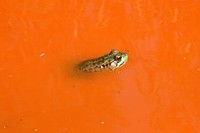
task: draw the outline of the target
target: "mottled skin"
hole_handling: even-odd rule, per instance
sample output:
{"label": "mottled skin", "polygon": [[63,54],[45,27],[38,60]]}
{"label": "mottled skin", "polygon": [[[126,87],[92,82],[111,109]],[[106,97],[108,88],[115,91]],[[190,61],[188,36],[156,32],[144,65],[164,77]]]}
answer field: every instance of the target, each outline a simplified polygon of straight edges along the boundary
{"label": "mottled skin", "polygon": [[128,58],[128,57],[127,53],[123,52],[119,52],[116,50],[112,50],[110,53],[98,58],[87,60],[83,62],[78,65],[78,68],[83,71],[89,71],[94,72],[104,70],[116,70],[114,69],[118,68],[122,66],[127,62]]}

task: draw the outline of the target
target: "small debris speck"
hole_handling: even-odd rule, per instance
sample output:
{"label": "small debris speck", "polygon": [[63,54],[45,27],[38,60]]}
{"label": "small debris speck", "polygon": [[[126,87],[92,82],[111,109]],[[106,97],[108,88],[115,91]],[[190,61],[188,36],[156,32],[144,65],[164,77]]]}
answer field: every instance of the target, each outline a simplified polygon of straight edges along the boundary
{"label": "small debris speck", "polygon": [[5,124],[3,127],[4,129],[8,127],[6,126]]}
{"label": "small debris speck", "polygon": [[39,130],[37,129],[36,127],[34,130],[35,132]]}
{"label": "small debris speck", "polygon": [[41,57],[45,55],[45,53],[41,53],[40,56]]}
{"label": "small debris speck", "polygon": [[9,75],[10,79],[12,76],[13,75]]}
{"label": "small debris speck", "polygon": [[102,120],[101,124],[103,125],[104,123]]}

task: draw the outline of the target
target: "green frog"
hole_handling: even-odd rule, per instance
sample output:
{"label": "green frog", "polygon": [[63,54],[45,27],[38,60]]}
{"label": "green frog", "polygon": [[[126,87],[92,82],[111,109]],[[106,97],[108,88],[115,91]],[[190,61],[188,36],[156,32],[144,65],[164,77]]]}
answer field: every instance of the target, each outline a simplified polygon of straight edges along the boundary
{"label": "green frog", "polygon": [[114,70],[118,68],[123,66],[127,61],[128,60],[128,56],[127,52],[119,52],[115,49],[110,52],[110,53],[98,58],[92,59],[91,59],[84,61],[78,65],[79,70],[85,71],[94,72],[105,70]]}

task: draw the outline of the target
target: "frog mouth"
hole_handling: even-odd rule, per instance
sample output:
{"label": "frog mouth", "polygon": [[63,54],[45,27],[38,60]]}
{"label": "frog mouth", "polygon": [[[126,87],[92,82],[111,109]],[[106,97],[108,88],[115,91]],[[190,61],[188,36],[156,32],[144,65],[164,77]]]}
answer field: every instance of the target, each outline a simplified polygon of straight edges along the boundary
{"label": "frog mouth", "polygon": [[120,67],[124,65],[125,64],[124,60],[118,67]]}

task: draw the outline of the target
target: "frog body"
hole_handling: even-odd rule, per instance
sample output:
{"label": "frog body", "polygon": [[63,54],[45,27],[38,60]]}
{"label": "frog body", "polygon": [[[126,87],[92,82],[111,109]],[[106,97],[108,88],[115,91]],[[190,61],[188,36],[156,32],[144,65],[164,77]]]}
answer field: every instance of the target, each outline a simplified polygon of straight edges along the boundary
{"label": "frog body", "polygon": [[127,62],[128,58],[128,54],[125,52],[119,52],[116,50],[112,50],[110,53],[98,58],[92,59],[91,59],[84,61],[78,65],[79,70],[86,71],[95,72],[105,70],[114,70],[122,66]]}

